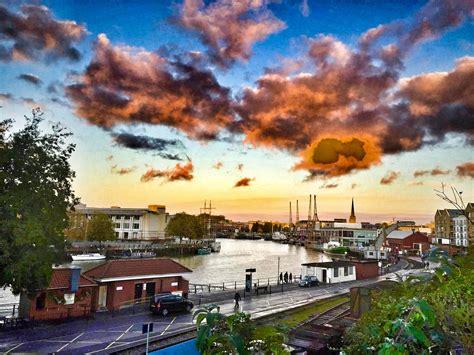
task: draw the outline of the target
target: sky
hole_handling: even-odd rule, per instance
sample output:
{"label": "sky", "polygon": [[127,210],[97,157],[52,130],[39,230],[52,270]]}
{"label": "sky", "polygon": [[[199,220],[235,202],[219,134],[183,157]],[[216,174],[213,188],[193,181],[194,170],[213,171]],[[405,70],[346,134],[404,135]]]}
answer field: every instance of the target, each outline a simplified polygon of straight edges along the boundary
{"label": "sky", "polygon": [[75,193],[89,206],[145,207],[149,204],[165,204],[168,212],[198,213],[205,200],[212,200],[214,212],[241,221],[258,219],[288,221],[288,201],[299,202],[301,220],[307,216],[309,194],[317,194],[319,218],[348,218],[353,196],[358,220],[377,222],[408,218],[422,223],[433,220],[436,209],[451,207],[435,195],[443,182],[463,192],[464,201],[474,201],[474,0],[393,1],[245,0],[125,1],[43,1],[25,2],[0,0],[0,119],[15,118],[15,130],[24,125],[24,116],[37,106],[44,112],[44,131],[57,121],[74,133],[71,141],[78,146],[70,162],[77,175],[74,184]]}

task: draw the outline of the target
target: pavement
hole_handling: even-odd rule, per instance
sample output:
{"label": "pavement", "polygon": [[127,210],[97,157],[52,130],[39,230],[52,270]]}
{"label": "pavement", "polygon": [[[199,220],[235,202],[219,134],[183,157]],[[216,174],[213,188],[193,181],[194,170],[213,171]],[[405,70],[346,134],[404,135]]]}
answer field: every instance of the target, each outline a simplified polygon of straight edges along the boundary
{"label": "pavement", "polygon": [[[53,324],[47,324],[37,327],[0,333],[0,352],[7,354],[36,352],[40,353],[83,354],[95,351],[104,350],[113,351],[114,347],[123,345],[147,337],[141,333],[142,323],[153,322],[154,326],[154,335],[163,335],[186,328],[193,324],[192,314],[175,314],[165,317],[151,314],[147,309],[142,309],[134,314],[125,312],[114,316],[109,313],[96,313],[93,319],[79,319]],[[352,286],[361,286],[389,278],[395,280],[394,270],[401,274],[411,273],[409,261],[402,259],[391,272],[378,278],[355,281],[309,288],[289,287],[283,292],[247,297],[241,301],[240,310],[251,313],[253,319],[272,314],[277,313],[339,294],[347,293]],[[232,296],[222,300],[222,294],[211,303],[218,305],[222,313],[227,314],[235,312]],[[211,300],[206,297],[206,303]]]}

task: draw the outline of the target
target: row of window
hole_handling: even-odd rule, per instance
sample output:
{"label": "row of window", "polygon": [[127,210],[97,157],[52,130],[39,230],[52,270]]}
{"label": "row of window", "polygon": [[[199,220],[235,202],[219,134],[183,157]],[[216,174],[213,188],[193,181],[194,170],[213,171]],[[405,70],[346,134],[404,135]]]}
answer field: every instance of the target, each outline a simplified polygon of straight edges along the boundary
{"label": "row of window", "polygon": [[133,233],[127,232],[115,232],[117,239],[138,239],[138,232],[131,232]]}
{"label": "row of window", "polygon": [[[353,266],[345,266],[344,269],[344,276],[353,275]],[[335,268],[334,269],[334,277],[339,277],[339,268],[337,267]]]}
{"label": "row of window", "polygon": [[[116,229],[130,229],[130,223],[122,223],[124,224],[118,223],[116,223],[114,224]],[[140,229],[140,224],[138,223],[133,223],[133,229],[135,230]]]}
{"label": "row of window", "polygon": [[113,218],[111,219],[116,220],[123,220],[121,219],[128,220],[136,220],[136,221],[140,220],[140,216],[130,216],[128,215],[124,216],[116,215],[111,217]]}

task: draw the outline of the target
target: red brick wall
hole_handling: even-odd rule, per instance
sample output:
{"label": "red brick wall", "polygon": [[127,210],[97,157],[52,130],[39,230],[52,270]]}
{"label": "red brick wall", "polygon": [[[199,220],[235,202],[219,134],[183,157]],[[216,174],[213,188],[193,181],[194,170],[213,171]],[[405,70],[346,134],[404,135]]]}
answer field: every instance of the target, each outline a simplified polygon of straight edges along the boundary
{"label": "red brick wall", "polygon": [[378,277],[379,275],[379,271],[378,262],[363,263],[355,262],[356,276],[356,280]]}
{"label": "red brick wall", "polygon": [[[39,293],[31,302],[29,308],[29,319],[34,320],[49,320],[60,319],[70,317],[80,317],[89,315],[91,311],[92,299],[92,292],[95,287],[81,287],[77,293],[75,303],[70,305],[59,304],[54,300],[46,297],[44,309],[36,309],[36,299],[43,293]],[[50,292],[61,298],[65,293],[69,293],[69,290],[55,290]],[[84,291],[86,291],[90,294],[79,301],[78,298],[79,294]]]}
{"label": "red brick wall", "polygon": [[[119,281],[107,283],[108,288],[107,291],[107,308],[110,310],[117,309],[118,307],[132,303],[135,297],[135,285],[140,283],[143,284],[155,282],[155,294],[162,292],[182,291],[184,293],[188,293],[188,281],[179,276],[175,277],[133,280],[129,281]],[[142,298],[147,297],[147,290],[142,290]],[[172,286],[172,282],[177,282],[178,286]],[[117,290],[117,287],[122,287],[122,290]]]}
{"label": "red brick wall", "polygon": [[404,239],[397,239],[387,238],[387,241],[390,247],[394,248],[398,248],[399,250],[403,250],[414,249],[412,244],[422,244],[422,250],[427,250],[429,247],[429,240],[428,236],[424,234],[419,232],[415,232],[415,233],[410,235]]}

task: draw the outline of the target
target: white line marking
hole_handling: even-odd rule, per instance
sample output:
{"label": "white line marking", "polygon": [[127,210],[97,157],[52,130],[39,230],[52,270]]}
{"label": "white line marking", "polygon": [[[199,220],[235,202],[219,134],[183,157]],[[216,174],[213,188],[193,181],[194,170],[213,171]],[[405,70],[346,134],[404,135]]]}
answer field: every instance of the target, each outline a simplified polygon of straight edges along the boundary
{"label": "white line marking", "polygon": [[71,344],[80,337],[86,333],[82,333],[80,334],[69,342],[58,349],[56,352],[59,352],[66,348],[67,346]]}
{"label": "white line marking", "polygon": [[118,341],[127,333],[128,333],[130,329],[135,325],[133,323],[130,327],[117,338],[106,347],[105,349],[108,349]]}
{"label": "white line marking", "polygon": [[166,327],[160,335],[164,335],[165,333],[173,323],[176,319],[176,317],[174,317],[167,327]]}
{"label": "white line marking", "polygon": [[16,349],[25,343],[21,343],[19,344],[18,344],[7,351],[6,350],[5,354],[8,354],[12,351]]}

